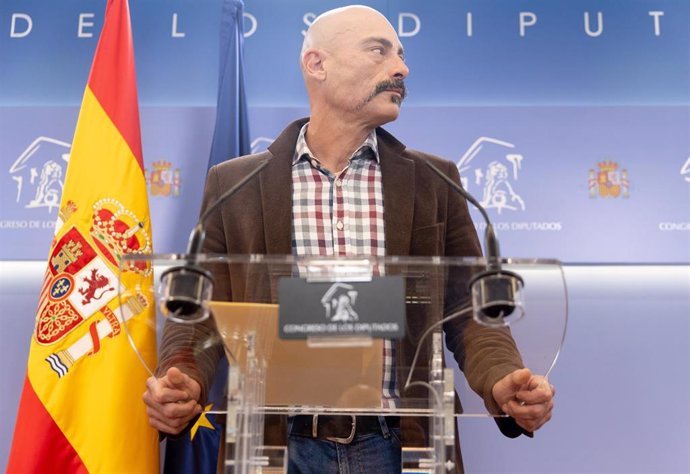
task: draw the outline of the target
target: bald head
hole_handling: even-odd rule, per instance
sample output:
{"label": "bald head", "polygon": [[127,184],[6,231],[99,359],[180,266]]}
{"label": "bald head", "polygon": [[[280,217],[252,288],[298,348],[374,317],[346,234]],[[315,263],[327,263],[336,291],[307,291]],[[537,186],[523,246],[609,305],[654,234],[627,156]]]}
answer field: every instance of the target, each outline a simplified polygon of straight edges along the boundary
{"label": "bald head", "polygon": [[360,5],[352,5],[330,10],[318,16],[310,26],[305,35],[301,52],[301,58],[309,48],[332,50],[337,47],[340,40],[349,33],[356,32],[365,28],[369,29],[373,26],[378,29],[382,28],[387,29],[397,38],[395,31],[384,15],[371,7]]}

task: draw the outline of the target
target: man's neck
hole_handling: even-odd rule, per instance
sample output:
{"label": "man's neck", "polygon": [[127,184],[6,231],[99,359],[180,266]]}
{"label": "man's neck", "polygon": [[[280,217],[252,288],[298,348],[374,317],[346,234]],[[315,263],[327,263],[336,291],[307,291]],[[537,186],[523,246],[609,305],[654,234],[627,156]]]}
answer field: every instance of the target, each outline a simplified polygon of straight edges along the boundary
{"label": "man's neck", "polygon": [[336,174],[343,170],[347,165],[349,159],[352,155],[362,144],[373,128],[354,123],[344,123],[338,120],[322,120],[318,117],[312,116],[307,129],[306,138],[309,148],[324,168]]}

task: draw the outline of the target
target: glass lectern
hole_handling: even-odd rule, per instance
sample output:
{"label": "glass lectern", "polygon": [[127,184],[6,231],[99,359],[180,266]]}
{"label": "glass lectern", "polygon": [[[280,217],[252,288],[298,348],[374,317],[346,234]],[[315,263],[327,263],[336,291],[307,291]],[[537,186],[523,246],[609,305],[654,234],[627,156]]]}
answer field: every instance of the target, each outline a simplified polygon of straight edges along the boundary
{"label": "glass lectern", "polygon": [[[505,417],[491,396],[491,387],[499,379],[516,368],[529,367],[534,374],[548,375],[556,360],[565,334],[567,309],[566,291],[561,265],[553,260],[505,260],[499,265],[488,265],[484,259],[425,257],[346,258],[243,255],[160,255],[124,257],[123,267],[145,262],[154,266],[155,286],[134,285],[158,303],[158,334],[173,335],[185,358],[206,369],[224,352],[229,362],[226,406],[213,408],[225,415],[224,467],[227,473],[285,472],[287,464],[287,417],[337,415],[352,417],[352,431],[339,436],[336,441],[347,443],[356,432],[356,416],[400,417],[403,472],[453,473],[457,417]],[[491,281],[513,275],[519,276],[500,283],[496,292]],[[125,300],[135,295],[123,293],[119,296]]]}

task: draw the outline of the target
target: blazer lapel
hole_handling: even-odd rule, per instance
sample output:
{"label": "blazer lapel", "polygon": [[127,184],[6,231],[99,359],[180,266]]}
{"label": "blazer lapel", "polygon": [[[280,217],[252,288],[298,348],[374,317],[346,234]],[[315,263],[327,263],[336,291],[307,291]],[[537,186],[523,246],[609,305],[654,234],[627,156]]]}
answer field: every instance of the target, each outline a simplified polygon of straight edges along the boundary
{"label": "blazer lapel", "polygon": [[409,255],[413,221],[415,186],[415,165],[412,160],[403,156],[405,146],[383,129],[378,129],[377,133],[384,199],[384,213],[386,249],[386,256]]}
{"label": "blazer lapel", "polygon": [[290,159],[283,156],[274,156],[261,175],[260,182],[263,222],[266,250],[266,254],[291,254],[292,211],[291,207],[292,203],[291,192],[292,193]]}
{"label": "blazer lapel", "polygon": [[260,179],[260,188],[262,205],[263,225],[266,249],[266,254],[292,254],[292,169],[291,164],[295,149],[297,137],[301,128],[308,119],[301,119],[289,125],[269,147],[269,151],[273,155],[270,162],[261,174]]}

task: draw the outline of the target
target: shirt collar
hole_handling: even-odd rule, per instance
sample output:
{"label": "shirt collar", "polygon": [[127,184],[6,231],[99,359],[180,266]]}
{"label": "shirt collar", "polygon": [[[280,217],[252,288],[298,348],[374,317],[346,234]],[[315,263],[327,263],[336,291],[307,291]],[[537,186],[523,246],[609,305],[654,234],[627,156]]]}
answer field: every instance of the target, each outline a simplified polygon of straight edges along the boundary
{"label": "shirt collar", "polygon": [[[306,139],[306,133],[309,123],[307,121],[302,127],[298,136],[294,155],[292,163],[294,166],[304,155],[319,160],[313,154],[309,148]],[[379,162],[378,142],[375,129],[373,129],[364,141],[352,155],[350,160],[359,156],[367,150],[371,150],[377,162]]]}

